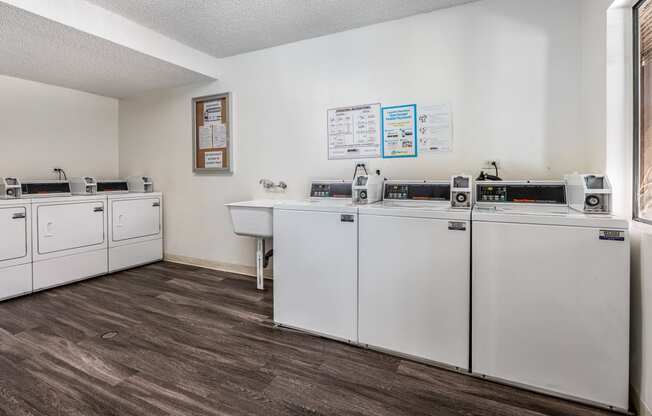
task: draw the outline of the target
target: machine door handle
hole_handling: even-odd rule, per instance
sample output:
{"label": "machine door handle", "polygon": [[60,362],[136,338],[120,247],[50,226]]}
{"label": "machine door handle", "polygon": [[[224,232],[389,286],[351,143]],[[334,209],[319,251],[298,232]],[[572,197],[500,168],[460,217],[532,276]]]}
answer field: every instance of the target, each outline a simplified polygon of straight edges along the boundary
{"label": "machine door handle", "polygon": [[102,207],[95,207],[94,210],[94,212],[104,212],[104,208]]}
{"label": "machine door handle", "polygon": [[125,216],[121,214],[121,215],[118,216],[118,220],[116,226],[117,227],[123,227],[123,222],[122,222],[124,217]]}
{"label": "machine door handle", "polygon": [[52,231],[54,224],[53,222],[47,222],[45,228],[45,230],[44,237],[48,238],[49,237],[53,237],[54,235]]}
{"label": "machine door handle", "polygon": [[152,207],[160,207],[160,202],[154,202],[152,205]]}
{"label": "machine door handle", "polygon": [[345,222],[352,223],[354,222],[354,215],[348,214],[342,214],[341,217],[341,222]]}
{"label": "machine door handle", "polygon": [[26,218],[26,214],[24,213],[15,213],[14,215],[13,213],[12,219],[22,219]]}

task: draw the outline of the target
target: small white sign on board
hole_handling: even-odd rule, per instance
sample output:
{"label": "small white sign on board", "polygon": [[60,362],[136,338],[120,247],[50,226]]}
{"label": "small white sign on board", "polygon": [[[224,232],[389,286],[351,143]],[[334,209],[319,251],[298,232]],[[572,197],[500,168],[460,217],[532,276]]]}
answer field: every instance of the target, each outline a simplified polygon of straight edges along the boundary
{"label": "small white sign on board", "polygon": [[216,151],[218,152],[206,152],[205,155],[205,160],[204,167],[207,168],[222,168],[223,166],[223,156],[221,151]]}

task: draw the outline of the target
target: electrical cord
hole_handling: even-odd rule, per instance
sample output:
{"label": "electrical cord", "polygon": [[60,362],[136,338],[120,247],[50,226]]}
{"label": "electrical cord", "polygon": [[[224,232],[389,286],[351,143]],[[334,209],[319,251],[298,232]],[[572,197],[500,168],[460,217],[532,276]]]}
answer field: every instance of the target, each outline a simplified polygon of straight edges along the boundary
{"label": "electrical cord", "polygon": [[498,166],[496,161],[493,161],[489,164],[494,167],[495,171],[495,175],[488,174],[483,171],[481,171],[479,175],[476,179],[478,181],[502,181],[502,179],[499,175]]}
{"label": "electrical cord", "polygon": [[63,174],[63,176],[66,181],[68,180],[66,172],[63,169],[59,168],[54,168],[54,172],[58,174],[58,180],[61,181]]}
{"label": "electrical cord", "polygon": [[497,162],[496,161],[492,161],[491,163],[492,167],[493,165],[495,169],[495,175],[498,179],[499,177]]}
{"label": "electrical cord", "polygon": [[355,180],[356,177],[359,169],[361,168],[364,169],[365,175],[368,175],[368,172],[364,163],[357,163],[354,170],[353,180]]}

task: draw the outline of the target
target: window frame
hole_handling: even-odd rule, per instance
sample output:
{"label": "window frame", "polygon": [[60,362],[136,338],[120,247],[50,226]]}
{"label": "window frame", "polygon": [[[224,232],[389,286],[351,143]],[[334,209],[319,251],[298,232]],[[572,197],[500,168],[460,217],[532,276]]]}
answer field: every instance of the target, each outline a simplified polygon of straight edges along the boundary
{"label": "window frame", "polygon": [[633,182],[632,220],[652,225],[652,219],[647,219],[640,216],[640,179],[640,158],[641,140],[640,123],[641,115],[640,90],[641,86],[640,81],[640,41],[639,18],[639,10],[642,5],[651,0],[638,0],[633,7],[633,62],[633,88],[634,92],[633,97]]}

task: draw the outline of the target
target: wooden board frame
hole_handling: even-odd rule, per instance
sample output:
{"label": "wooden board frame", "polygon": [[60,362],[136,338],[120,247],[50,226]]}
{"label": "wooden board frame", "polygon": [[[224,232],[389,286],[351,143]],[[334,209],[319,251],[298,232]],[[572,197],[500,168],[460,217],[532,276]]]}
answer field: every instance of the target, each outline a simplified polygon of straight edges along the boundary
{"label": "wooden board frame", "polygon": [[[196,174],[233,174],[234,170],[232,127],[232,110],[231,92],[216,94],[192,98],[191,103],[192,119],[193,165],[193,172]],[[218,101],[222,101],[222,121],[226,128],[226,147],[218,148],[200,149],[198,141],[199,140],[198,129],[204,125],[204,103],[212,101]],[[223,168],[205,168],[205,152],[222,152]]]}

